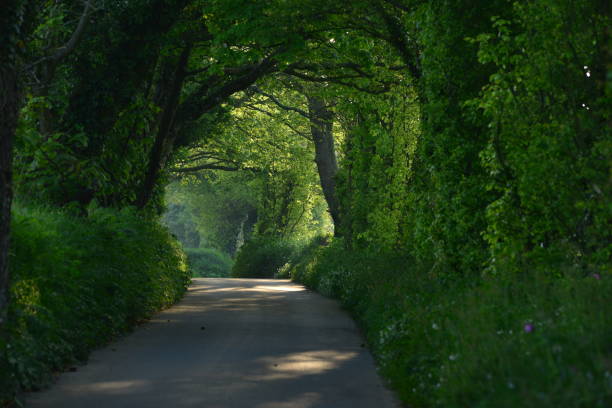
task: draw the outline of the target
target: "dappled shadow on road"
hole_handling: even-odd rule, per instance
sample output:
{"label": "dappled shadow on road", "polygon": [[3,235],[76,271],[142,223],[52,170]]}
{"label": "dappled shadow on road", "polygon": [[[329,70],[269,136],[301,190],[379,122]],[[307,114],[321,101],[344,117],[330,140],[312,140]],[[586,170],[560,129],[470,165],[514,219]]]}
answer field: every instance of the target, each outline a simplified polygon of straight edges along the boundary
{"label": "dappled shadow on road", "polygon": [[150,373],[144,378],[123,378],[119,380],[100,381],[78,386],[72,389],[69,396],[65,394],[58,395],[55,401],[47,398],[45,406],[54,407],[174,407],[178,408],[187,407],[225,408],[235,407],[256,408],[308,408],[379,407],[370,396],[373,390],[359,385],[359,372],[365,368],[358,362],[359,351],[331,350],[312,350],[282,354],[271,354],[252,361],[244,360],[244,366],[236,371],[219,370],[205,375],[165,377],[161,371],[152,379]]}
{"label": "dappled shadow on road", "polygon": [[334,303],[287,281],[257,280],[197,279],[189,294],[179,305],[158,315],[135,333],[107,349],[96,352],[89,365],[74,373],[66,373],[52,391],[30,394],[28,407],[85,407],[142,408],[146,407],[261,408],[379,408],[392,406],[377,377],[369,354],[363,347],[353,323]]}

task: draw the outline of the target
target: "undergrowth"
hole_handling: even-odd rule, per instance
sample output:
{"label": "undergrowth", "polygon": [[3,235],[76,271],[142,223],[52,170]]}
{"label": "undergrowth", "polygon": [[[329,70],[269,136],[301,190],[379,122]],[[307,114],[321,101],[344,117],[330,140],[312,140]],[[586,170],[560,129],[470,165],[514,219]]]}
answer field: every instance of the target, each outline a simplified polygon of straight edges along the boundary
{"label": "undergrowth", "polygon": [[311,248],[291,270],[292,278],[315,290],[339,299],[354,315],[362,327],[383,374],[409,407],[551,407],[612,407],[612,304],[609,300],[612,292],[612,278],[606,274],[584,274],[577,271],[564,273],[554,277],[527,273],[509,280],[501,276],[481,278],[469,277],[449,279],[439,275],[433,277],[409,259],[386,254],[345,250],[341,239],[326,247]]}
{"label": "undergrowth", "polygon": [[57,210],[16,206],[13,213],[12,244],[10,257],[12,301],[4,339],[0,345],[0,401],[10,402],[19,391],[38,389],[48,384],[53,373],[87,357],[90,351],[110,341],[153,313],[174,303],[182,296],[189,282],[184,254],[177,243],[166,230],[154,221],[144,219],[129,210],[92,209],[87,217],[76,217]]}
{"label": "undergrowth", "polygon": [[290,278],[290,273],[293,267],[305,261],[308,256],[318,247],[328,245],[330,238],[328,235],[319,235],[309,240],[305,240],[286,238],[278,238],[262,236],[247,241],[240,249],[237,255],[235,264],[232,269],[232,276],[242,278],[269,278],[286,279]]}
{"label": "undergrowth", "polygon": [[232,277],[241,278],[273,278],[278,277],[283,274],[283,270],[286,265],[290,263],[297,250],[297,246],[295,242],[288,240],[278,239],[274,239],[266,237],[258,237],[246,242],[240,249],[237,255],[232,271]]}
{"label": "undergrowth", "polygon": [[189,267],[193,277],[229,277],[232,268],[233,262],[230,256],[214,248],[185,248],[184,250],[187,256]]}

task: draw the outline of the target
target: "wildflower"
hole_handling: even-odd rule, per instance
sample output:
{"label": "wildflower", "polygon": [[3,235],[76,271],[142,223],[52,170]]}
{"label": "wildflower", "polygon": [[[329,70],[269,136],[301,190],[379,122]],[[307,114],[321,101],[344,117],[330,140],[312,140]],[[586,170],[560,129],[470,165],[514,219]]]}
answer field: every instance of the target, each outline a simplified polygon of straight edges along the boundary
{"label": "wildflower", "polygon": [[449,360],[454,361],[458,358],[458,355],[454,354],[452,354],[449,356]]}
{"label": "wildflower", "polygon": [[529,323],[528,323],[524,325],[524,332],[529,333],[533,332],[535,328],[533,324]]}
{"label": "wildflower", "polygon": [[601,279],[601,277],[599,273],[594,273],[591,275],[594,279],[599,280]]}
{"label": "wildflower", "polygon": [[434,330],[438,330],[439,328],[439,326],[435,323],[432,324],[432,329]]}

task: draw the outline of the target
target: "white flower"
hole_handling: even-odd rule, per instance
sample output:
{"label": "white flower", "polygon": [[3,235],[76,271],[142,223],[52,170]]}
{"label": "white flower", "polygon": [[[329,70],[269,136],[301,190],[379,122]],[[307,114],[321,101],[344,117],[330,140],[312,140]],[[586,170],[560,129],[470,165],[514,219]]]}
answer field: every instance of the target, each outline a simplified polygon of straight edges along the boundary
{"label": "white flower", "polygon": [[432,329],[435,330],[439,330],[439,326],[435,323],[432,324]]}

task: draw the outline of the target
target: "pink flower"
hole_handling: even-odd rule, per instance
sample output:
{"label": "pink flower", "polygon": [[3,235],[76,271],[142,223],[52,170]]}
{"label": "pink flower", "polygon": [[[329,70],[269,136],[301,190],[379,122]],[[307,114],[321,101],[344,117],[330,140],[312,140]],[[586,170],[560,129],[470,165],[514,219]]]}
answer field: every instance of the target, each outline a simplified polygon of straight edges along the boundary
{"label": "pink flower", "polygon": [[524,325],[524,330],[526,333],[530,333],[534,331],[535,329],[534,325],[530,323],[528,323]]}
{"label": "pink flower", "polygon": [[600,274],[598,273],[593,273],[591,276],[595,279],[600,280],[601,278]]}

